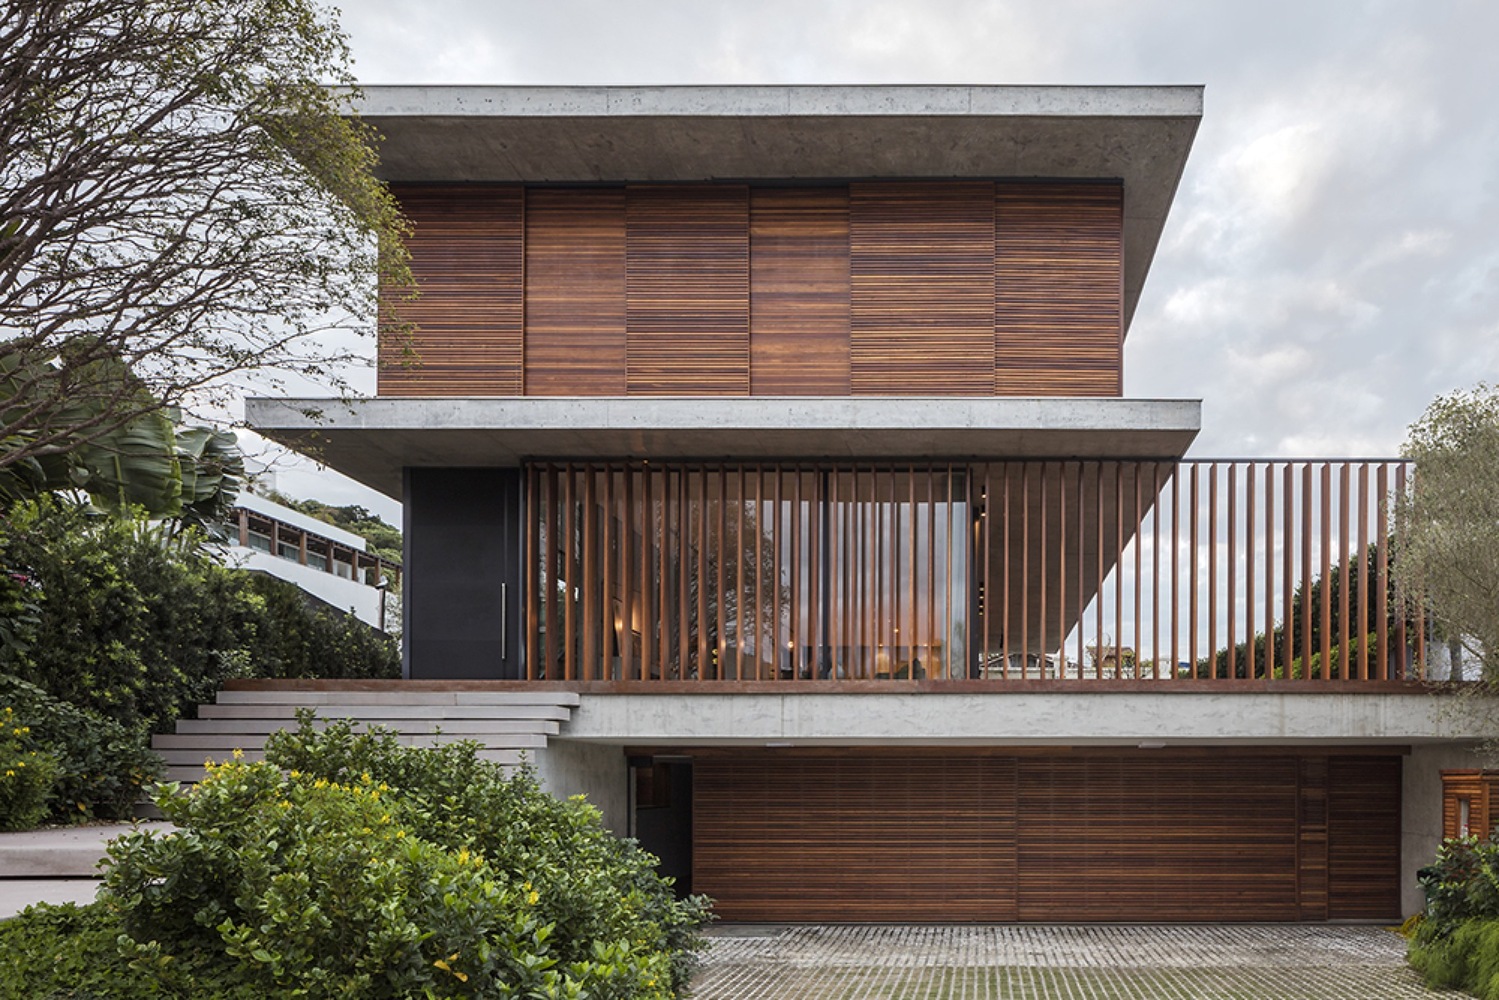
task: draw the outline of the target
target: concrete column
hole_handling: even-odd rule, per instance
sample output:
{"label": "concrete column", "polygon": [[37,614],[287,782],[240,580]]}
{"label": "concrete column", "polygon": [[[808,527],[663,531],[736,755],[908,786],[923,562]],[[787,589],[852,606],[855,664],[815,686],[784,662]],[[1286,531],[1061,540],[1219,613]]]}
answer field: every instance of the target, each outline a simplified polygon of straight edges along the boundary
{"label": "concrete column", "polygon": [[532,760],[544,788],[553,795],[563,798],[579,794],[585,795],[590,803],[601,810],[605,825],[618,836],[628,836],[629,809],[628,796],[629,779],[626,759],[622,746],[571,741],[553,736],[545,749],[535,751]]}

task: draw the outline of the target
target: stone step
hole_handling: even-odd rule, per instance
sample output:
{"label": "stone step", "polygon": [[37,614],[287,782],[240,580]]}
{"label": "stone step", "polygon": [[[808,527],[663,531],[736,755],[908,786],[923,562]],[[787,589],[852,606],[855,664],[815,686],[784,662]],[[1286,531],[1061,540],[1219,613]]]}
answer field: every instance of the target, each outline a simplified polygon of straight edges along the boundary
{"label": "stone step", "polygon": [[[204,778],[204,772],[201,761],[195,764],[184,764],[168,765],[165,769],[164,780],[185,783],[194,783]],[[522,751],[495,749],[479,750],[478,758],[507,766],[516,766],[520,764],[524,755]],[[250,759],[247,752],[246,759]]]}
{"label": "stone step", "polygon": [[[428,720],[440,725],[445,720],[500,719],[519,720],[523,719],[569,721],[570,708],[553,704],[535,704],[452,706],[433,705],[429,706],[388,704],[376,705],[352,705],[339,703],[315,706],[316,713],[326,718],[345,718],[359,720],[411,719]],[[198,706],[199,719],[276,719],[293,720],[298,709],[311,706],[291,704],[213,704]]]}
{"label": "stone step", "polygon": [[[376,719],[358,723],[353,728],[358,733],[373,727],[389,729],[400,735],[428,735],[438,732],[445,738],[482,740],[497,733],[524,732],[540,732],[555,733],[558,722],[551,720],[382,720]],[[195,720],[179,720],[176,724],[178,734],[232,734],[249,733],[264,734],[297,728],[293,719],[199,719]],[[314,720],[314,726],[320,728],[329,720]]]}
{"label": "stone step", "polygon": [[221,705],[296,705],[310,707],[334,705],[471,706],[538,705],[577,706],[581,700],[577,692],[548,690],[513,691],[461,690],[448,691],[398,690],[364,691],[332,690],[220,690],[215,701]]}
{"label": "stone step", "polygon": [[[153,741],[153,746],[167,764],[201,764],[206,758],[218,761],[230,759],[235,748],[241,749],[245,760],[256,761],[265,760],[264,741],[249,737],[230,747],[212,747],[188,745],[173,747],[163,747]],[[547,741],[543,734],[504,734],[500,738],[486,741],[481,754],[490,750],[532,750],[545,748]]]}
{"label": "stone step", "polygon": [[[561,724],[552,720],[449,720],[439,725],[440,734],[434,734],[432,724],[401,720],[398,724],[386,726],[397,733],[403,743],[424,746],[464,739],[476,738],[483,742],[503,742],[495,738],[508,734],[557,735]],[[237,746],[248,747],[247,739],[260,747],[269,733],[291,728],[282,720],[227,720],[178,720],[178,733],[153,736],[153,746],[159,749],[193,747],[232,749]],[[356,731],[364,731],[370,727],[362,724],[355,727]]]}

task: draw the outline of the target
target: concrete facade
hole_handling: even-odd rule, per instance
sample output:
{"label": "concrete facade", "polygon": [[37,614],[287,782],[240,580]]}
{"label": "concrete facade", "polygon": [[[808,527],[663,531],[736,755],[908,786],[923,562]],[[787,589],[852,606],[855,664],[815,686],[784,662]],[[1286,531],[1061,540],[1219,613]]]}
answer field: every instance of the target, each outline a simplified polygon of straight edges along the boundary
{"label": "concrete facade", "polygon": [[582,742],[563,738],[552,738],[544,749],[534,751],[530,758],[544,788],[553,795],[563,798],[584,794],[590,803],[600,810],[605,825],[618,836],[630,836],[629,801],[629,783],[626,758],[620,746]]}

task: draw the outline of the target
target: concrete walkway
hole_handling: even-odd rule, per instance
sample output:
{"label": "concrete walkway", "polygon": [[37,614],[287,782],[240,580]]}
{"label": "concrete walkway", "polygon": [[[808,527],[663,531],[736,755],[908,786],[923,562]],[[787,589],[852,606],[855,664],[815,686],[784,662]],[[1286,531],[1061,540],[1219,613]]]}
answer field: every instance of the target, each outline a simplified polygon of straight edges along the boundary
{"label": "concrete walkway", "polygon": [[706,965],[694,984],[695,1000],[1426,1000],[1467,995],[1426,990],[1404,963],[1405,941],[1387,929],[1364,926],[1030,926],[869,926],[721,927],[713,929]]}
{"label": "concrete walkway", "polygon": [[159,822],[141,822],[47,829],[15,833],[0,833],[0,919],[11,917],[33,903],[42,902],[91,902],[98,885],[98,864],[104,856],[106,842],[134,829],[170,830],[170,824]]}

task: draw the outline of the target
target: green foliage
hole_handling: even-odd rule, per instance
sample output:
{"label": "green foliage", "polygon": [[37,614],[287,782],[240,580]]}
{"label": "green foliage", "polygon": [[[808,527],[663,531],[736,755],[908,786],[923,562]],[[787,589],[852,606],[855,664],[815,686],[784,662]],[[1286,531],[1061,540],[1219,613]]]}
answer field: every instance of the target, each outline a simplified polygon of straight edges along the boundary
{"label": "green foliage", "polygon": [[1403,528],[1397,543],[1399,579],[1403,591],[1419,601],[1434,618],[1442,635],[1461,644],[1479,660],[1485,680],[1499,679],[1499,386],[1480,385],[1471,391],[1437,398],[1409,431],[1405,452],[1417,464],[1411,492],[1397,499],[1397,515]]}
{"label": "green foliage", "polygon": [[245,651],[253,676],[276,678],[392,678],[400,676],[399,656],[395,643],[351,614],[339,613],[311,601],[295,585],[261,573],[234,573],[242,595],[250,600],[263,627],[256,627],[256,648]]}
{"label": "green foliage", "polygon": [[[1306,603],[1313,610],[1307,621],[1298,613],[1291,617],[1292,677],[1300,677],[1303,640],[1308,641],[1313,650],[1311,676],[1321,677],[1322,618],[1320,612],[1325,590],[1328,607],[1331,678],[1339,678],[1342,630],[1342,595],[1346,584],[1350,598],[1349,609],[1356,616],[1360,568],[1358,558],[1352,558],[1346,565],[1334,562],[1327,577],[1298,583],[1292,599],[1292,607],[1299,609]],[[1235,646],[1233,676],[1242,679],[1248,677],[1251,648],[1256,677],[1264,677],[1266,658],[1266,635],[1258,631],[1250,642],[1240,642]],[[1374,656],[1373,638],[1379,627],[1377,593],[1371,588],[1368,595],[1366,621],[1351,623],[1350,653],[1356,657],[1362,632],[1370,644],[1371,670]],[[1392,576],[1387,579],[1386,630],[1392,644],[1402,623],[1401,616],[1404,605],[1397,593]],[[1229,677],[1228,650],[1224,648],[1198,661],[1194,669],[1195,677]],[[1276,663],[1275,677],[1285,676],[1283,657],[1285,627],[1283,623],[1274,629],[1271,637]],[[1404,624],[1407,636],[1413,640],[1421,626],[1418,621],[1408,620]],[[1366,553],[1371,572],[1377,563],[1377,546],[1369,545]],[[1394,660],[1401,652],[1391,646],[1392,671],[1399,669]]]}
{"label": "green foliage", "polygon": [[[332,11],[313,0],[152,0],[145,4],[103,0],[10,0],[0,14],[8,60],[0,61],[0,150],[0,337],[31,373],[57,359],[54,374],[20,379],[0,413],[0,473],[33,461],[42,465],[173,405],[220,404],[239,396],[251,371],[271,380],[288,373],[346,390],[340,372],[361,353],[329,333],[405,335],[405,329],[377,305],[377,284],[400,293],[412,285],[402,237],[409,230],[387,188],[374,176],[374,132],[349,114],[356,97],[347,43]],[[140,380],[143,395],[98,366],[125,361]]]}
{"label": "green foliage", "polygon": [[48,497],[16,505],[0,523],[0,566],[26,577],[25,593],[35,610],[31,623],[14,616],[6,624],[17,640],[0,649],[0,669],[37,685],[52,695],[135,728],[166,731],[179,716],[212,699],[224,680],[240,677],[391,677],[400,674],[396,646],[349,617],[311,604],[293,584],[221,566],[202,547],[201,538],[192,532],[173,535],[166,528],[130,518],[102,518]]}
{"label": "green foliage", "polygon": [[8,675],[0,673],[0,702],[14,707],[16,720],[30,729],[31,738],[57,760],[57,772],[51,788],[51,810],[43,819],[59,824],[99,819],[117,820],[130,818],[145,786],[159,778],[162,770],[161,759],[149,749],[146,734],[49,696],[39,688]]}
{"label": "green foliage", "polygon": [[1442,846],[1434,863],[1418,873],[1427,900],[1424,918],[1416,927],[1409,948],[1409,960],[1432,987],[1464,989],[1485,1000],[1499,1000],[1499,843],[1471,837],[1447,840]]}
{"label": "green foliage", "polygon": [[37,826],[46,813],[58,769],[57,759],[49,753],[35,748],[30,729],[9,706],[0,710],[0,830],[18,830]]}
{"label": "green foliage", "polygon": [[314,499],[297,500],[275,491],[270,491],[267,499],[358,535],[366,540],[370,553],[384,560],[399,564],[402,557],[402,535],[400,530],[386,523],[382,518],[359,505],[334,506]]}
{"label": "green foliage", "polygon": [[145,971],[131,967],[134,952],[122,950],[119,943],[121,929],[118,916],[102,903],[81,906],[72,903],[54,906],[45,904],[29,907],[14,919],[0,922],[0,1000],[253,1000],[264,1000],[265,994],[248,985],[234,983],[234,970],[216,965],[216,954],[184,950],[168,965],[141,963]]}
{"label": "green foliage", "polygon": [[1463,990],[1483,1000],[1499,1000],[1499,918],[1474,918],[1458,922],[1445,937],[1434,937],[1418,931],[1408,950],[1409,961],[1431,988]]}
{"label": "green foliage", "polygon": [[138,984],[193,966],[216,969],[224,981],[276,996],[397,998],[526,997],[665,998],[677,995],[687,982],[705,900],[676,901],[668,883],[653,873],[654,858],[607,834],[594,810],[579,799],[560,802],[544,795],[528,772],[510,778],[496,765],[477,759],[472,743],[425,749],[402,747],[389,732],[355,736],[346,722],[316,733],[304,717],[301,731],[273,738],[265,764],[228,763],[214,768],[192,791],[163,788],[156,800],[178,831],[129,834],[111,845],[105,897],[118,915],[122,947]]}
{"label": "green foliage", "polygon": [[[178,427],[178,413],[155,399],[125,363],[108,355],[87,362],[89,380],[115,387],[111,396],[85,394],[69,400],[57,413],[67,426],[92,428],[76,442],[66,432],[52,431],[53,444],[38,453],[35,442],[48,434],[42,429],[18,430],[3,441],[0,451],[12,460],[0,464],[0,502],[13,502],[53,491],[83,491],[99,509],[118,513],[137,507],[155,518],[171,518],[201,526],[217,524],[225,517],[245,472],[234,434],[205,427]],[[14,412],[25,407],[24,399],[43,385],[58,393],[67,392],[63,377],[67,359],[35,359],[13,345],[0,353],[0,424],[24,421]],[[127,418],[111,416],[113,406],[143,411]]]}

